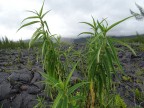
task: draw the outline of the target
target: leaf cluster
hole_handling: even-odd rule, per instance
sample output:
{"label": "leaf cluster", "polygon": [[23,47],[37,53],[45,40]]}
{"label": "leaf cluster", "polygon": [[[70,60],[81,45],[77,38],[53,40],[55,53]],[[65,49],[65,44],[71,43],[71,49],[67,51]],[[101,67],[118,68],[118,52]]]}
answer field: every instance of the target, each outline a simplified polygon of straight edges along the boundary
{"label": "leaf cluster", "polygon": [[[107,36],[107,32],[109,31],[117,25],[134,16],[128,17],[117,22],[109,26],[106,18],[101,21],[96,21],[92,16],[92,23],[86,22],[81,22],[91,27],[92,32],[83,32],[79,35],[86,34],[92,35],[88,42],[86,46],[87,50],[84,55],[81,51],[73,51],[71,46],[65,51],[61,51],[60,48],[61,43],[60,41],[60,37],[55,37],[56,35],[51,35],[47,22],[43,18],[49,11],[43,13],[44,2],[39,12],[37,11],[27,11],[34,14],[34,16],[26,17],[22,22],[22,23],[28,20],[32,19],[33,21],[23,24],[18,30],[31,25],[39,23],[40,27],[34,32],[32,37],[29,43],[29,48],[37,40],[42,40],[41,50],[43,61],[43,68],[46,73],[41,73],[45,80],[43,81],[46,85],[46,91],[54,100],[52,108],[66,108],[77,107],[75,108],[84,107],[88,108],[103,107],[110,107],[115,103],[114,99],[115,95],[114,93],[110,94],[110,92],[114,92],[114,88],[112,86],[112,75],[116,75],[119,71],[116,71],[116,66],[122,72],[122,68],[119,61],[116,48],[114,47],[114,43],[119,43],[127,47],[135,54],[134,50],[128,45],[118,40],[111,38]],[[82,61],[85,61],[87,65],[85,71],[81,72],[85,78],[79,82],[72,85],[70,80],[75,70],[77,70],[78,65],[83,64]],[[64,62],[60,61],[61,57],[65,58]],[[70,59],[76,57],[80,59],[72,60]],[[42,100],[39,100],[39,105],[41,105]],[[79,104],[84,102],[84,105]]]}

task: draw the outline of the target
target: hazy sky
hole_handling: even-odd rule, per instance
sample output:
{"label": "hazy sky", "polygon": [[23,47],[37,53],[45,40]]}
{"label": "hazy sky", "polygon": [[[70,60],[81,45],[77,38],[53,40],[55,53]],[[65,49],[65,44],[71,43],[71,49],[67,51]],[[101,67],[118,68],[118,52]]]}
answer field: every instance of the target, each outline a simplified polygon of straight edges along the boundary
{"label": "hazy sky", "polygon": [[[129,10],[131,9],[136,12],[139,12],[138,8],[135,6],[135,2],[141,6],[144,7],[144,0],[45,0],[45,5],[44,10],[47,11],[47,10],[51,10],[50,12],[45,19],[46,19],[49,25],[50,31],[54,34],[58,34],[65,37],[68,36],[68,37],[75,36],[84,31],[88,31],[89,29],[90,28],[85,25],[78,22],[87,21],[91,21],[91,15],[96,19],[102,20],[100,19],[105,18],[106,18],[109,23],[109,25],[116,21],[120,20],[131,15]],[[16,32],[19,27],[20,27],[21,23],[22,20],[26,17],[30,15],[30,14],[25,11],[28,10],[38,10],[41,8],[42,2],[44,0],[0,0],[0,38],[6,36],[10,39],[14,40],[25,39],[29,39],[36,28],[36,26],[28,27],[23,29],[17,33]],[[134,19],[136,18],[131,18],[116,27],[109,32],[109,35],[118,35],[116,36],[127,35],[136,34],[136,31],[140,33],[144,33],[144,21],[138,21]]]}

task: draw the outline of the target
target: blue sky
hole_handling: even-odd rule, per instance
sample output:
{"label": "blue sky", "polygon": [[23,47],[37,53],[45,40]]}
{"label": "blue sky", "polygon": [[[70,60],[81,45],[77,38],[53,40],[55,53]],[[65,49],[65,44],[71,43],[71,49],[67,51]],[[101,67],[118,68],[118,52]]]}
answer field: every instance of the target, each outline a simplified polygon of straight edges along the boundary
{"label": "blue sky", "polygon": [[[51,11],[45,18],[49,25],[50,30],[53,34],[57,34],[62,36],[63,37],[75,37],[80,33],[84,31],[88,31],[90,28],[78,22],[86,21],[90,22],[91,20],[91,15],[96,19],[102,20],[100,19],[105,18],[107,18],[107,20],[111,25],[114,21],[115,22],[131,15],[129,10],[131,9],[136,12],[139,12],[138,8],[135,6],[135,2],[141,6],[144,7],[144,1],[142,0],[45,0],[45,5],[44,9],[45,11],[50,10],[52,10]],[[20,27],[21,23],[22,20],[26,17],[30,15],[30,14],[25,11],[28,10],[39,10],[42,4],[42,0],[12,0],[14,1],[6,0],[0,0],[0,38],[6,36],[10,39],[13,40],[25,39],[29,39],[34,31],[37,27],[38,26],[34,26],[28,27],[23,29],[17,33],[16,32],[19,27]],[[140,33],[144,33],[144,21],[138,21],[134,19],[136,18],[131,18],[110,31],[108,34],[111,35],[121,36],[124,35],[132,35],[136,34],[136,31]]]}

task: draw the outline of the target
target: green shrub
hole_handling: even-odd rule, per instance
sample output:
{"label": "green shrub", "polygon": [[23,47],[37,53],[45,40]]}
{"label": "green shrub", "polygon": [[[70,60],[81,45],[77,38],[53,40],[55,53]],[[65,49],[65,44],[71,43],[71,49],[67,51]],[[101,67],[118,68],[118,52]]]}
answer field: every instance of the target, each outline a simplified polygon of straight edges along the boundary
{"label": "green shrub", "polygon": [[[88,94],[87,105],[88,103],[90,104],[86,106],[89,107],[93,108],[97,106],[98,108],[98,106],[102,107],[102,103],[104,103],[102,97],[103,95],[107,96],[108,104],[111,99],[109,92],[113,90],[111,84],[112,86],[112,74],[117,74],[116,67],[117,66],[122,72],[122,68],[121,66],[117,55],[117,51],[113,44],[114,42],[119,43],[127,47],[135,54],[135,53],[132,48],[128,45],[120,41],[113,38],[107,36],[107,32],[120,23],[130,18],[132,17],[130,17],[126,18],[113,24],[110,27],[105,19],[99,22],[97,19],[97,23],[93,17],[92,16],[93,23],[83,22],[82,23],[86,24],[92,28],[93,32],[83,32],[79,35],[83,34],[87,34],[91,35],[91,37],[88,42],[88,51],[86,57],[87,55],[88,61],[87,67],[88,73],[88,81],[90,82]],[[105,93],[107,94],[102,94]]]}
{"label": "green shrub", "polygon": [[[34,16],[26,17],[22,22],[26,20],[32,19],[33,21],[27,23],[22,25],[18,30],[22,29],[24,27],[38,23],[40,24],[40,27],[34,32],[32,37],[29,43],[29,48],[37,39],[42,41],[41,51],[43,60],[43,67],[46,73],[41,73],[45,79],[44,82],[46,85],[46,91],[53,100],[52,108],[73,108],[73,107],[77,108],[84,107],[88,108],[103,107],[109,107],[114,106],[117,102],[121,102],[119,106],[125,108],[124,103],[121,98],[116,95],[116,98],[118,101],[114,101],[115,97],[114,89],[112,86],[113,82],[112,81],[112,75],[117,75],[116,65],[121,72],[122,68],[117,55],[117,51],[113,44],[115,43],[119,43],[127,47],[135,54],[134,50],[128,45],[118,40],[111,38],[107,36],[107,32],[117,25],[132,17],[128,17],[109,26],[105,18],[103,21],[97,21],[92,17],[93,23],[83,22],[82,23],[86,24],[92,28],[93,32],[83,32],[80,34],[90,34],[91,36],[86,46],[86,50],[84,55],[82,51],[74,51],[72,46],[63,51],[60,50],[61,43],[60,41],[60,37],[56,37],[50,33],[47,22],[43,18],[49,11],[43,13],[44,2],[39,12],[37,11],[28,11],[34,14]],[[81,72],[82,76],[85,76],[83,81],[81,80],[73,85],[72,85],[70,80],[74,71],[78,69],[79,64],[84,62],[85,60],[86,65],[86,69]],[[66,58],[63,63],[60,59],[62,57]],[[75,58],[78,59],[71,60]],[[68,69],[71,67],[73,69]],[[41,104],[41,100],[39,103]]]}

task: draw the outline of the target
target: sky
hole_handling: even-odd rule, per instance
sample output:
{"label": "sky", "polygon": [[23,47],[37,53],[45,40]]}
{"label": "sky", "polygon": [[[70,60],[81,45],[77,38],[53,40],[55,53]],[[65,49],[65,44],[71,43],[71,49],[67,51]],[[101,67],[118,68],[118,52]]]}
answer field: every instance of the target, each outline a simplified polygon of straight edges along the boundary
{"label": "sky", "polygon": [[[144,7],[144,0],[45,0],[45,2],[44,11],[51,10],[47,15],[45,18],[49,26],[49,28],[52,34],[56,34],[61,36],[62,37],[77,37],[78,34],[85,31],[89,31],[90,29],[89,27],[85,25],[80,23],[81,22],[91,22],[92,20],[91,16],[92,16],[96,19],[101,20],[106,17],[109,24],[110,25],[115,22],[127,17],[131,15],[130,13],[130,9],[134,11],[139,13],[139,11],[135,4],[136,3],[143,7]],[[10,40],[17,40],[21,39],[25,40],[26,39],[30,39],[33,33],[36,29],[38,26],[36,25],[32,25],[34,26],[24,28],[17,32],[17,30],[21,25],[21,21],[25,18],[32,15],[25,10],[39,10],[41,7],[43,0],[0,0],[0,38],[7,36]],[[108,35],[123,36],[131,35],[135,35],[137,31],[140,35],[144,33],[144,21],[138,21],[134,18],[132,18],[118,25],[110,31],[109,30]]]}

